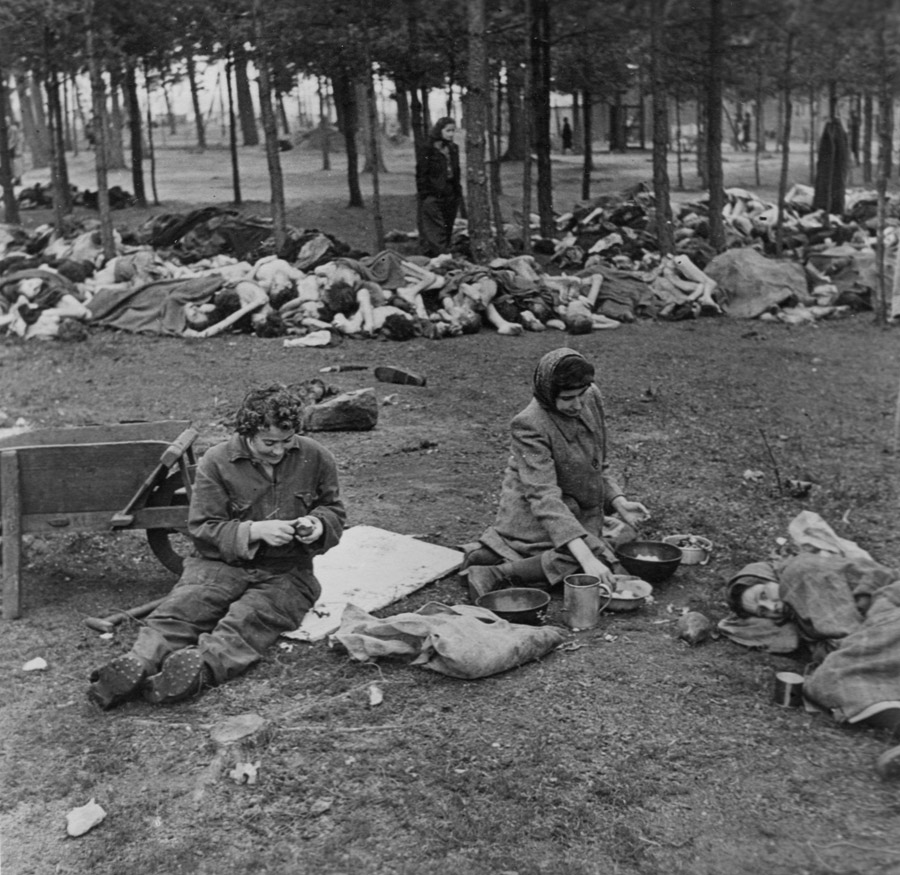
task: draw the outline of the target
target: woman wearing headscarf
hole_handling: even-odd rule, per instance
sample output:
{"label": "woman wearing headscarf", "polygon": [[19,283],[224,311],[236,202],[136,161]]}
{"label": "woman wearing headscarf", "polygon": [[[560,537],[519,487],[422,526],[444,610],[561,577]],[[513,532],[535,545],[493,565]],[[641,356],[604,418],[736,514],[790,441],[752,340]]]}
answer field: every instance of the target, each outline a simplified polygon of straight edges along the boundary
{"label": "woman wearing headscarf", "polygon": [[533,379],[533,399],[512,421],[509,459],[501,489],[500,503],[494,524],[481,535],[477,547],[468,554],[469,594],[473,600],[487,592],[510,585],[558,584],[570,573],[591,573],[610,586],[614,583],[611,568],[615,558],[610,543],[602,537],[605,515],[615,512],[632,527],[650,516],[644,504],[627,498],[608,470],[605,420],[601,393],[594,383],[595,369],[580,353],[565,347],[546,353],[536,367]]}
{"label": "woman wearing headscarf", "polygon": [[456,129],[454,120],[447,116],[438,120],[430,132],[427,144],[423,150],[416,165],[416,180],[420,213],[420,234],[423,253],[430,257],[449,252],[453,227],[462,198],[459,150],[453,140]]}

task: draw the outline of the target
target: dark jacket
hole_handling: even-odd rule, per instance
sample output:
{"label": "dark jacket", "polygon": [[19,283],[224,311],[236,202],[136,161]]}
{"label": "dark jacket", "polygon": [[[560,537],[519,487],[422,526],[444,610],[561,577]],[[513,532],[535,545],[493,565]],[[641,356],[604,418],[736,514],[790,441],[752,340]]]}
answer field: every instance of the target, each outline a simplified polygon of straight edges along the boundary
{"label": "dark jacket", "polygon": [[441,199],[461,198],[462,192],[458,146],[451,142],[446,143],[450,158],[448,171],[448,160],[444,153],[438,148],[435,140],[431,140],[421,153],[416,166],[416,177],[417,191],[420,198],[433,197]]}
{"label": "dark jacket", "polygon": [[[339,493],[336,463],[330,452],[311,438],[296,435],[282,460],[275,466],[271,477],[252,457],[244,439],[234,434],[230,439],[208,450],[199,463],[190,504],[188,528],[200,556],[230,564],[282,571],[291,568],[310,569],[314,555],[323,553],[337,544],[343,531],[345,512]],[[306,546],[295,540],[281,548],[260,542],[249,543],[250,522],[270,519],[291,520],[306,515],[318,516],[325,530],[319,541]]]}

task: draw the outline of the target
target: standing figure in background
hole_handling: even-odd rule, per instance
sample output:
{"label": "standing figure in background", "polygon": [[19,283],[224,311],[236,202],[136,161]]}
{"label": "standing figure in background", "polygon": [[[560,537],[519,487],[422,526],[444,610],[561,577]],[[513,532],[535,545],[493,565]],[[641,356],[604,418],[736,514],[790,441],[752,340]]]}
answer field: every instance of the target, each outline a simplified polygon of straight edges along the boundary
{"label": "standing figure in background", "polygon": [[573,152],[573,133],[568,118],[564,118],[561,131],[562,153],[564,154],[568,151]]}
{"label": "standing figure in background", "polygon": [[741,135],[742,151],[748,151],[752,136],[752,119],[750,113],[746,112],[743,117],[741,125]]}
{"label": "standing figure in background", "polygon": [[422,254],[432,257],[449,252],[454,223],[462,200],[462,193],[459,150],[453,140],[456,130],[455,121],[447,116],[438,120],[430,132],[428,142],[420,156],[416,168],[416,181],[420,212],[420,230]]}

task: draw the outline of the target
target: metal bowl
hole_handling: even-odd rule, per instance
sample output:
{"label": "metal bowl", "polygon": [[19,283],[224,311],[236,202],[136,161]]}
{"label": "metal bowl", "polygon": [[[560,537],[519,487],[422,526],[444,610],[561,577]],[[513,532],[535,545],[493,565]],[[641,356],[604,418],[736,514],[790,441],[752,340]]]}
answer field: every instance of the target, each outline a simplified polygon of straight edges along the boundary
{"label": "metal bowl", "polygon": [[615,575],[615,591],[605,610],[616,612],[624,612],[635,611],[644,605],[648,597],[652,595],[653,587],[645,581],[637,577],[621,575]]}
{"label": "metal bowl", "polygon": [[698,564],[705,565],[709,560],[713,546],[710,540],[702,536],[689,534],[677,534],[668,536],[663,539],[666,543],[679,547],[683,554],[681,565],[694,565]]}
{"label": "metal bowl", "polygon": [[476,604],[491,611],[501,618],[510,622],[529,625],[540,625],[545,617],[550,600],[550,595],[541,589],[519,587],[497,590],[483,595],[477,599]]}
{"label": "metal bowl", "polygon": [[659,583],[669,579],[675,572],[681,562],[682,552],[680,548],[662,541],[647,541],[629,541],[618,546],[615,551],[617,559],[626,571],[652,584]]}

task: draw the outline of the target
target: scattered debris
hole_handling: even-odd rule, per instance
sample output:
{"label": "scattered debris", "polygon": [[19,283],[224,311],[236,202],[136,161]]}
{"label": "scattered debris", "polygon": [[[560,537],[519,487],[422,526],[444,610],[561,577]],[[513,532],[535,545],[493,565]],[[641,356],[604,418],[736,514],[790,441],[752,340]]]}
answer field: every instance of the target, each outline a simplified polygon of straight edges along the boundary
{"label": "scattered debris", "polygon": [[764,479],[764,472],[756,469],[746,469],[743,473],[743,479],[748,482],[758,483]]}
{"label": "scattered debris", "polygon": [[371,684],[368,689],[369,707],[375,707],[381,704],[384,699],[383,690],[376,684]]}
{"label": "scattered debris", "polygon": [[244,762],[240,762],[228,773],[228,777],[238,784],[256,785],[261,761],[257,760],[255,763]]}
{"label": "scattered debris", "polygon": [[676,627],[677,637],[687,642],[691,647],[704,642],[711,636],[712,624],[708,617],[698,611],[688,611],[679,618]]}
{"label": "scattered debris", "polygon": [[22,670],[26,672],[41,671],[47,670],[49,666],[45,659],[41,657],[37,657],[28,661],[22,666]]}
{"label": "scattered debris", "polygon": [[66,814],[68,836],[78,837],[86,833],[102,822],[108,814],[92,797],[89,802],[83,806],[71,810]]}

